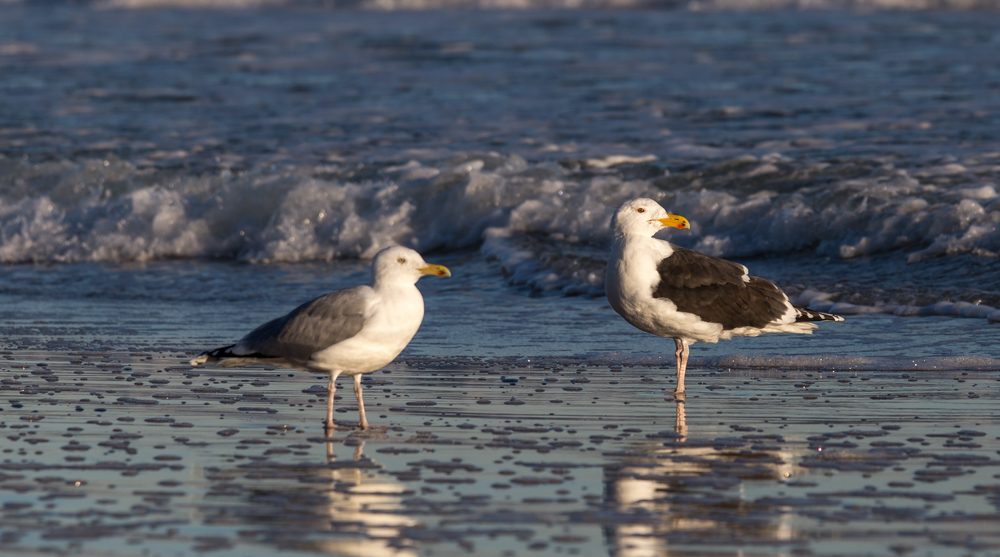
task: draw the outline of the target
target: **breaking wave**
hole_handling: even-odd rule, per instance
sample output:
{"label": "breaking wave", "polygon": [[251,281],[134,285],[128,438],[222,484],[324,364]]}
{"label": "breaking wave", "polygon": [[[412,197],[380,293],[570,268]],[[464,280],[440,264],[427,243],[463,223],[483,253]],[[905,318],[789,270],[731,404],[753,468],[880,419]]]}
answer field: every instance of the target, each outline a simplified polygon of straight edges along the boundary
{"label": "breaking wave", "polygon": [[[0,158],[0,260],[7,263],[143,261],[172,258],[219,258],[255,262],[327,261],[342,258],[367,258],[388,245],[401,244],[423,251],[480,247],[526,281],[545,282],[527,272],[526,262],[572,275],[572,261],[604,259],[611,211],[623,200],[646,195],[692,221],[692,230],[672,234],[670,240],[716,256],[741,258],[797,252],[847,260],[901,249],[910,263],[959,253],[995,259],[1000,251],[1000,195],[992,178],[1000,155],[907,170],[876,162],[843,164],[817,163],[801,165],[780,156],[745,156],[678,173],[651,157],[623,157],[531,163],[516,155],[475,153],[434,163],[416,161],[366,168],[361,165],[290,166],[278,169],[195,176],[148,171],[118,159],[36,164]],[[589,264],[587,272],[574,278],[576,282],[600,281]]]}

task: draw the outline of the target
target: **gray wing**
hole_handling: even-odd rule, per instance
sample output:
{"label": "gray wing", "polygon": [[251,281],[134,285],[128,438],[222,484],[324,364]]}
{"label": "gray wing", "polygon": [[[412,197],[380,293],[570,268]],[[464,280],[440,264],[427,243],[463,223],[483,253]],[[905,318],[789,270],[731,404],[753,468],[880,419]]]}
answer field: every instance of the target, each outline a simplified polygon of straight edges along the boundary
{"label": "gray wing", "polygon": [[370,294],[369,286],[359,286],[327,294],[301,305],[286,315],[261,325],[242,338],[232,351],[236,355],[251,357],[275,357],[301,361],[308,361],[313,353],[355,336],[361,331],[367,321],[364,314]]}

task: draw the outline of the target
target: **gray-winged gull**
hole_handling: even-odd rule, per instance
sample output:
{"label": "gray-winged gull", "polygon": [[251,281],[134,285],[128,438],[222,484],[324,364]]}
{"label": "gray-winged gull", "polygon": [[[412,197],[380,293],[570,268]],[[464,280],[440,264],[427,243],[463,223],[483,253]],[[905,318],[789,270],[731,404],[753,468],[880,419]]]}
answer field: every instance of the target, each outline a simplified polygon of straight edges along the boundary
{"label": "gray-winged gull", "polygon": [[684,217],[669,214],[652,199],[638,198],[624,203],[617,208],[612,220],[613,241],[605,279],[606,295],[612,308],[628,322],[641,330],[675,340],[677,364],[677,394],[685,392],[684,380],[690,345],[695,342],[717,343],[719,339],[779,332],[810,334],[817,326],[811,321],[843,321],[842,317],[795,307],[778,287],[765,279],[749,276],[745,266],[690,250],[653,237],[656,232],[665,227],[684,229],[691,227]]}
{"label": "gray-winged gull", "polygon": [[333,428],[333,406],[336,379],[341,375],[353,376],[360,418],[359,428],[364,429],[368,427],[362,396],[361,377],[390,363],[407,345],[418,330],[424,314],[423,298],[415,283],[424,275],[452,276],[445,266],[429,264],[413,249],[393,247],[380,251],[373,260],[371,285],[362,285],[326,294],[301,305],[286,315],[260,325],[235,344],[208,351],[190,362],[194,365],[217,361],[226,367],[250,364],[263,364],[302,368],[311,371],[329,374],[326,428]]}

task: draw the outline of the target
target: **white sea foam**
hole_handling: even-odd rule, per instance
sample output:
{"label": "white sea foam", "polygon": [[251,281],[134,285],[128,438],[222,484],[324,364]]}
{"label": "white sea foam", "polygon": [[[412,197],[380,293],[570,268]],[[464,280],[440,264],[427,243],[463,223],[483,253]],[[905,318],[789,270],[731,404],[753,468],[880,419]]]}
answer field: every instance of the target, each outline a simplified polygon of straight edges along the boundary
{"label": "white sea foam", "polygon": [[[529,163],[518,156],[468,154],[459,164],[414,162],[383,168],[364,181],[338,179],[338,166],[294,166],[272,171],[251,171],[238,176],[173,176],[159,180],[121,160],[35,165],[12,161],[5,165],[7,186],[0,190],[0,260],[7,262],[146,260],[173,257],[227,257],[262,262],[329,260],[344,257],[368,257],[386,245],[398,243],[423,249],[458,248],[486,244],[486,251],[502,260],[513,259],[523,248],[507,240],[531,235],[566,244],[606,245],[610,213],[622,200],[648,195],[692,221],[692,232],[674,233],[670,239],[716,256],[744,257],[814,248],[819,255],[849,258],[909,247],[911,263],[933,256],[970,252],[990,257],[1000,250],[1000,201],[992,184],[953,191],[926,183],[902,170],[877,171],[869,178],[804,186],[783,194],[766,188],[745,192],[719,185],[700,186],[678,175],[663,179],[627,179],[600,166],[620,160],[634,166],[633,159],[606,157],[592,174],[553,163]],[[750,175],[762,165],[752,156],[718,164],[728,169],[742,165]],[[773,179],[802,170],[786,163]]]}
{"label": "white sea foam", "polygon": [[[666,165],[650,158],[610,155],[596,159],[529,162],[519,156],[496,153],[472,153],[445,161],[413,161],[374,168],[361,179],[350,165],[302,165],[214,175],[155,174],[118,159],[38,164],[0,159],[0,262],[120,262],[178,258],[218,258],[267,263],[367,258],[388,245],[401,244],[421,250],[479,248],[500,262],[513,283],[565,294],[601,294],[610,214],[621,201],[647,195],[692,221],[692,231],[669,231],[670,240],[718,256],[735,258],[794,252],[846,259],[902,249],[913,264],[931,257],[971,254],[990,258],[1000,252],[1000,198],[993,183],[984,183],[996,160],[964,160],[961,169],[938,166],[910,172],[883,164],[863,178],[838,179],[835,166],[800,166],[778,154],[713,162],[692,173],[670,172]],[[919,309],[838,305],[814,296],[802,305],[844,313],[880,312],[959,315],[966,310],[996,322],[1000,316],[982,309],[955,308]],[[931,178],[942,171],[959,172],[964,179],[949,189]],[[809,173],[813,179],[789,188],[789,177]],[[759,181],[750,189],[740,185],[750,177]]]}
{"label": "white sea foam", "polygon": [[806,307],[813,310],[841,315],[856,315],[878,313],[892,314],[898,316],[945,316],[986,319],[988,323],[1000,323],[1000,309],[987,305],[975,304],[968,302],[959,302],[941,301],[930,305],[922,306],[899,304],[885,304],[876,306],[862,305],[832,301],[832,294],[807,290],[798,296],[790,299],[793,304],[800,307]]}

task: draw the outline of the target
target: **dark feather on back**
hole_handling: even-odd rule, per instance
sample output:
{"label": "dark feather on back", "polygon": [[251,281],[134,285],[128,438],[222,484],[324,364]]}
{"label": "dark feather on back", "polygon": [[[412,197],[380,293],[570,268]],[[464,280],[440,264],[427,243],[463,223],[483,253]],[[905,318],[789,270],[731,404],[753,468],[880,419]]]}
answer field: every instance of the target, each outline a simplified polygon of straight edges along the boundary
{"label": "dark feather on back", "polygon": [[669,299],[676,305],[679,311],[698,315],[703,321],[719,323],[727,330],[748,326],[762,328],[784,314],[787,309],[786,297],[773,283],[758,277],[750,277],[749,282],[743,281],[744,267],[735,263],[709,256],[693,250],[672,246],[675,253],[659,262],[657,269],[661,279],[653,291],[653,297]]}

